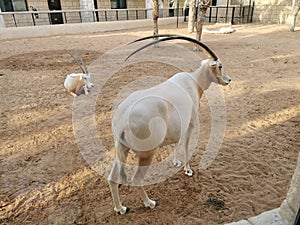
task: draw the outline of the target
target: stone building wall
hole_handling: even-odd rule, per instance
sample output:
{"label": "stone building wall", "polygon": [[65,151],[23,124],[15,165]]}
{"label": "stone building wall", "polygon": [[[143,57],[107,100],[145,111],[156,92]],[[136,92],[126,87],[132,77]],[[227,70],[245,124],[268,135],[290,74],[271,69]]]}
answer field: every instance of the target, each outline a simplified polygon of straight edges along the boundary
{"label": "stone building wall", "polygon": [[[254,22],[269,23],[279,23],[281,24],[290,23],[289,18],[291,13],[292,5],[292,1],[290,0],[256,0],[255,3],[255,8],[253,17],[254,21]],[[300,18],[298,15],[298,20],[299,22]]]}

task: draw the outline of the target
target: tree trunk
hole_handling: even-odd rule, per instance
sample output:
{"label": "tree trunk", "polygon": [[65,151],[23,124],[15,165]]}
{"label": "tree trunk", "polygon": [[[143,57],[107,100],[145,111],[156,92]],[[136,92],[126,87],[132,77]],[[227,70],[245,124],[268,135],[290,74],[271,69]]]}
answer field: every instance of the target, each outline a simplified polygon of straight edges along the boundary
{"label": "tree trunk", "polygon": [[292,11],[292,19],[290,27],[290,31],[293,32],[294,32],[296,21],[297,16],[300,8],[300,0],[295,0]]}
{"label": "tree trunk", "polygon": [[188,32],[192,33],[193,31],[194,33],[194,24],[195,20],[194,15],[195,17],[196,0],[190,0],[189,3],[189,10],[188,25]]}
{"label": "tree trunk", "polygon": [[201,0],[199,1],[198,10],[198,16],[196,28],[196,39],[199,41],[201,41],[202,33],[203,26],[205,21],[206,12],[210,5],[210,0]]}
{"label": "tree trunk", "polygon": [[159,9],[159,3],[158,1],[160,0],[153,0],[153,33],[154,37],[156,35],[158,35],[158,25]]}

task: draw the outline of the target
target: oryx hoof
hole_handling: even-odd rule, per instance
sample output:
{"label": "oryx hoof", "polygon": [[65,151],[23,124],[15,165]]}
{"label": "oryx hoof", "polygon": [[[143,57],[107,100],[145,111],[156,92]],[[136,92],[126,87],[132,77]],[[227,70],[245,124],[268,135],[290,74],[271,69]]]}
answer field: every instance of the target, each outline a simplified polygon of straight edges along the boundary
{"label": "oryx hoof", "polygon": [[156,201],[150,200],[149,198],[148,202],[146,202],[144,203],[145,207],[149,207],[151,209],[155,208],[156,204]]}
{"label": "oryx hoof", "polygon": [[120,209],[114,208],[115,211],[120,215],[122,215],[128,213],[130,210],[131,209],[123,206],[122,205]]}
{"label": "oryx hoof", "polygon": [[181,167],[182,163],[180,160],[173,160],[173,166],[178,168]]}
{"label": "oryx hoof", "polygon": [[186,171],[185,169],[185,174],[190,177],[193,176],[193,171],[191,169],[187,169]]}

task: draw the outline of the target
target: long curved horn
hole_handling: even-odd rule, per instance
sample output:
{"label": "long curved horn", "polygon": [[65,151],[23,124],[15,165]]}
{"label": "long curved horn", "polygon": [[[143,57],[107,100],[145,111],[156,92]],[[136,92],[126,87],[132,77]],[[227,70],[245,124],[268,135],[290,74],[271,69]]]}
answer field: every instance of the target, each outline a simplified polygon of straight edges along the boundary
{"label": "long curved horn", "polygon": [[[152,45],[154,45],[160,42],[165,41],[173,40],[177,39],[184,40],[191,42],[192,42],[198,45],[208,53],[213,59],[213,60],[217,61],[218,59],[217,55],[207,46],[203,43],[193,38],[188,37],[184,36],[177,35],[173,36],[168,36],[165,38],[157,40],[154,41],[141,47],[130,54],[125,60],[125,61],[127,60],[136,53]],[[158,36],[147,36],[149,37],[142,38],[140,39],[144,40],[157,37]],[[135,40],[138,41],[142,41],[140,40]]]}
{"label": "long curved horn", "polygon": [[80,53],[76,50],[75,50],[77,55],[79,58],[81,62],[81,64],[83,67],[86,73],[88,73],[88,70],[86,64],[83,59]]}
{"label": "long curved horn", "polygon": [[128,44],[128,45],[141,41],[154,38],[164,37],[179,36],[175,34],[159,34],[157,35],[153,35],[144,37],[133,41],[129,43]]}
{"label": "long curved horn", "polygon": [[85,69],[82,67],[80,63],[76,58],[71,52],[67,50],[67,52],[72,58],[80,68],[84,74],[86,73]]}

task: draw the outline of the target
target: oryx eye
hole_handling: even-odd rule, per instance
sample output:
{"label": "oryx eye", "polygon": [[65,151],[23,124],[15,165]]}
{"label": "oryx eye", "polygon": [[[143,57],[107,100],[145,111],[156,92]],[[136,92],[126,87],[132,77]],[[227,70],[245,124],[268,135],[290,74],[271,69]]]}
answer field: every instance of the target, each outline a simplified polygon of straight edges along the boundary
{"label": "oryx eye", "polygon": [[222,69],[222,65],[219,65],[219,69]]}

